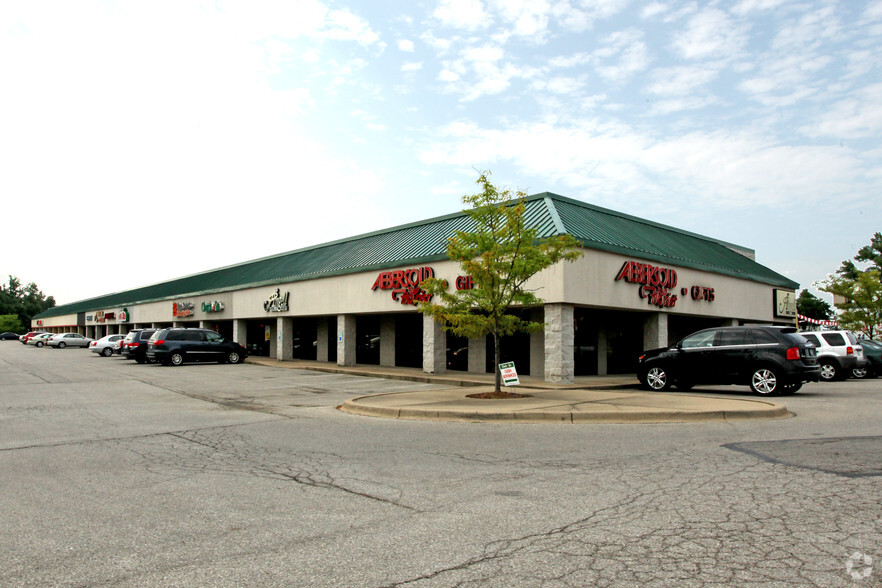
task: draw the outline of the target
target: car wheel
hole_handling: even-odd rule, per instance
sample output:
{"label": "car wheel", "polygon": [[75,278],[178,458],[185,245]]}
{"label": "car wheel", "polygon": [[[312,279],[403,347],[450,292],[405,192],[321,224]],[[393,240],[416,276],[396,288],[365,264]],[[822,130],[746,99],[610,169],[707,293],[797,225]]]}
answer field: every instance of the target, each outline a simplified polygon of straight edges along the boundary
{"label": "car wheel", "polygon": [[64,349],[66,346],[65,342],[61,341],[63,342],[59,342],[58,347],[60,349]]}
{"label": "car wheel", "polygon": [[762,367],[755,370],[751,376],[750,385],[753,392],[759,395],[768,396],[779,394],[783,390],[787,390],[780,380],[777,373],[771,368]]}
{"label": "car wheel", "polygon": [[820,376],[823,381],[833,381],[837,379],[838,375],[839,369],[837,365],[829,361],[825,361],[820,363]]}
{"label": "car wheel", "polygon": [[42,347],[45,344],[42,342],[38,342],[34,345],[38,348]]}
{"label": "car wheel", "polygon": [[852,376],[857,379],[863,379],[868,377],[868,371],[866,367],[860,368],[854,368],[852,371]]}
{"label": "car wheel", "polygon": [[182,364],[184,360],[184,358],[182,354],[178,352],[173,352],[169,357],[169,363],[174,366],[178,366]]}
{"label": "car wheel", "polygon": [[239,353],[234,351],[235,352],[230,352],[226,358],[228,363],[233,364],[237,364],[241,362],[241,357]]}
{"label": "car wheel", "polygon": [[670,388],[671,384],[669,373],[663,367],[654,366],[647,371],[646,378],[646,384],[649,389],[656,391],[663,391]]}
{"label": "car wheel", "polygon": [[105,357],[109,357],[113,355],[113,351],[110,347],[106,347],[101,351],[101,355]]}

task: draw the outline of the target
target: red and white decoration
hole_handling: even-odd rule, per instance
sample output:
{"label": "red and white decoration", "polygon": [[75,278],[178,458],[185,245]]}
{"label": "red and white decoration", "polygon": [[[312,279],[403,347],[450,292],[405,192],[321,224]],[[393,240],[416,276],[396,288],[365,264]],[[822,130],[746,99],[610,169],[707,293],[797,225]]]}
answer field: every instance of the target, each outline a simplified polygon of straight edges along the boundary
{"label": "red and white decoration", "polygon": [[798,315],[799,321],[802,323],[807,323],[816,325],[827,326],[838,326],[838,323],[836,321],[822,320],[815,319],[807,317],[802,315]]}

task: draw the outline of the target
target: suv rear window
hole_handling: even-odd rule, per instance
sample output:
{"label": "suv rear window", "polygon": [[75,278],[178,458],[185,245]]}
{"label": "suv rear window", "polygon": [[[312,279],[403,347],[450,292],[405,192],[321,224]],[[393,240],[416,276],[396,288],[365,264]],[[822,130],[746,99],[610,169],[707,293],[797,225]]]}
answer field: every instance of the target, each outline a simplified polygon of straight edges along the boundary
{"label": "suv rear window", "polygon": [[[767,331],[759,329],[752,329],[751,332],[757,344],[777,344],[777,340],[772,334]],[[787,336],[787,333],[781,333]]]}
{"label": "suv rear window", "polygon": [[820,342],[817,337],[818,336],[807,334],[802,334],[801,336],[811,343],[817,347],[821,347]]}
{"label": "suv rear window", "polygon": [[730,330],[720,330],[717,340],[716,346],[749,345],[753,345],[754,343],[753,339],[747,329],[732,329]]}
{"label": "suv rear window", "polygon": [[846,345],[845,338],[839,333],[822,333],[821,335],[828,344],[832,346],[842,346]]}

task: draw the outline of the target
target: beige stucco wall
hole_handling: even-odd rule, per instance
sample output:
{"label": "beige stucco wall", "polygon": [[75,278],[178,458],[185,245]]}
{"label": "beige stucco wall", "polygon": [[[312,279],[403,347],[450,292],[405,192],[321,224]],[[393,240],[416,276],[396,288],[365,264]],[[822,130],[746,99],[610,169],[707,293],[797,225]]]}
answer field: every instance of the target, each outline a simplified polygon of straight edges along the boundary
{"label": "beige stucco wall", "polygon": [[[585,250],[585,256],[573,263],[561,263],[542,272],[529,281],[527,287],[547,303],[567,303],[576,305],[646,312],[662,312],[765,322],[775,321],[773,306],[773,286],[727,276],[598,251]],[[391,290],[371,289],[380,272],[431,266],[436,277],[448,280],[453,290],[457,276],[462,274],[458,264],[448,260],[282,284],[243,289],[238,291],[178,297],[170,300],[127,306],[131,318],[123,325],[202,321],[221,321],[236,318],[274,318],[288,316],[315,316],[347,314],[414,312],[415,307],[393,300]],[[673,268],[678,274],[678,286],[670,292],[678,297],[675,307],[660,309],[639,296],[640,285],[615,279],[623,264],[630,260]],[[263,304],[278,288],[281,294],[288,293],[288,312],[266,312]],[[691,286],[714,288],[714,301],[693,300],[688,291]],[[172,312],[173,302],[193,302],[194,315],[186,318],[175,318]],[[44,319],[44,327],[76,325],[76,314]],[[225,306],[221,312],[203,312],[200,305],[213,300],[219,301]],[[99,310],[118,313],[118,308],[90,310],[90,316]],[[687,295],[683,295],[680,288],[687,288]],[[117,319],[105,324],[120,324]],[[87,326],[99,325],[92,320]]]}
{"label": "beige stucco wall", "polygon": [[[677,287],[669,291],[678,297],[675,307],[660,309],[671,314],[683,314],[713,317],[721,317],[762,322],[781,321],[774,316],[773,293],[776,287],[743,279],[685,268],[671,264],[661,264],[642,259],[592,250],[579,260],[554,270],[563,274],[563,280],[555,280],[556,286],[549,291],[557,293],[556,287],[562,287],[561,300],[577,304],[631,310],[655,312],[661,310],[639,296],[640,284],[615,279],[624,263],[631,260],[674,269],[678,277]],[[691,286],[714,288],[714,298],[713,302],[691,299]],[[685,296],[682,292],[683,287],[688,290]]]}

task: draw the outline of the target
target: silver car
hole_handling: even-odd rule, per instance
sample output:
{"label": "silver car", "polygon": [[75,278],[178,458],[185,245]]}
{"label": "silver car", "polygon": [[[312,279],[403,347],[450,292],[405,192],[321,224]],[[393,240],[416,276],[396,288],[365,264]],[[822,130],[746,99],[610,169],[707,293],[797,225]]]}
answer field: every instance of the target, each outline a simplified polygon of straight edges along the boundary
{"label": "silver car", "polygon": [[108,335],[96,341],[92,341],[89,346],[90,351],[105,357],[111,357],[115,351],[119,354],[120,344],[125,337],[125,335],[119,334],[111,334],[113,335]]}
{"label": "silver car", "polygon": [[93,340],[78,333],[60,333],[62,334],[57,334],[49,339],[47,344],[51,347],[56,347],[60,349],[70,346],[83,347],[88,347]]}
{"label": "silver car", "polygon": [[55,335],[52,333],[41,333],[43,334],[36,335],[32,337],[27,341],[26,345],[33,345],[39,348],[43,347],[47,342],[51,338]]}

